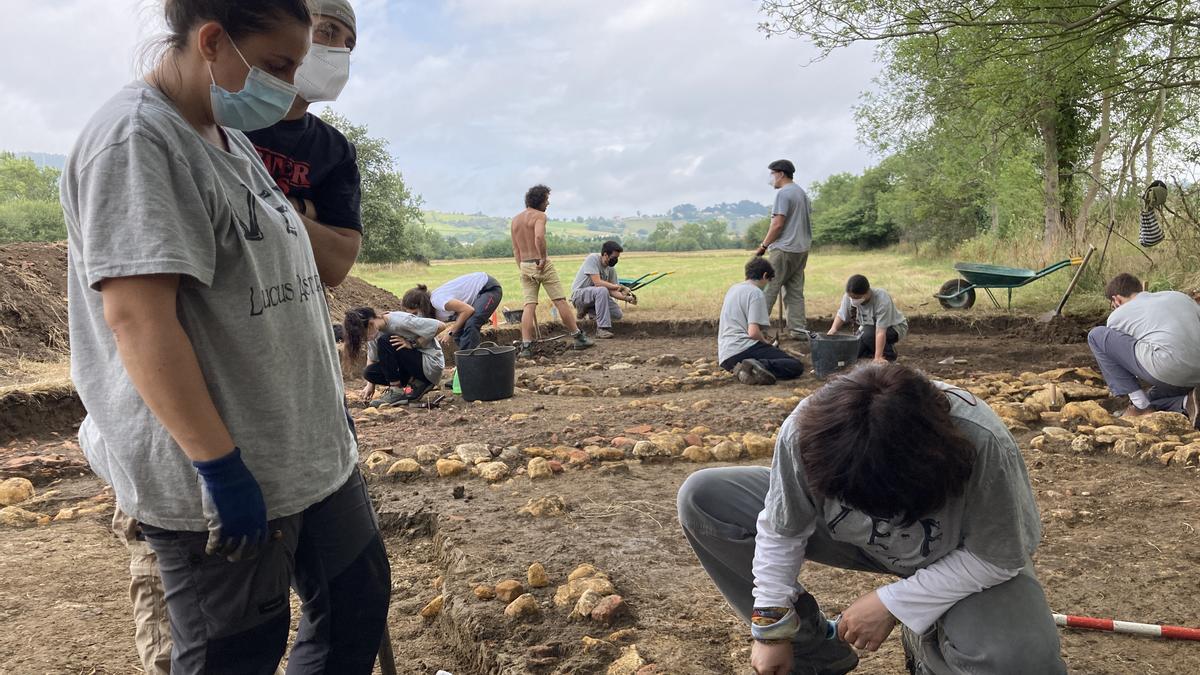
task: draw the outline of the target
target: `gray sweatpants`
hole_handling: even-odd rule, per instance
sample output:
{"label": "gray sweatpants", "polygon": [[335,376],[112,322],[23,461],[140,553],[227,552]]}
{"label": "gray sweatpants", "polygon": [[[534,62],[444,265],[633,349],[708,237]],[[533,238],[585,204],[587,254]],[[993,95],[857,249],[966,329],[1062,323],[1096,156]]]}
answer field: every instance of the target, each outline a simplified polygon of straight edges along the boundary
{"label": "gray sweatpants", "polygon": [[1184,413],[1184,401],[1190,388],[1173,386],[1159,381],[1149,374],[1136,358],[1136,340],[1131,336],[1103,325],[1089,330],[1088,343],[1110,390],[1115,396],[1125,396],[1142,388],[1140,380],[1152,385],[1146,393],[1152,410]]}
{"label": "gray sweatpants", "polygon": [[763,291],[769,311],[773,313],[776,300],[782,294],[780,301],[784,303],[788,330],[794,334],[806,330],[806,311],[804,294],[805,272],[809,252],[794,253],[774,250],[768,252],[768,259],[775,271],[775,277]]}
{"label": "gray sweatpants", "polygon": [[597,328],[610,329],[614,320],[619,320],[623,317],[623,313],[615,299],[611,297],[608,289],[593,286],[576,290],[572,296],[572,302],[576,309],[585,314],[591,312],[595,314]]}
{"label": "gray sweatpants", "polygon": [[[1013,579],[963,599],[946,612],[919,641],[916,657],[928,672],[939,675],[978,673],[1050,675],[1067,672],[1059,654],[1059,635],[1041,587],[1030,567]],[[679,518],[685,534],[703,567],[735,612],[748,623],[754,605],[752,564],[755,550],[756,520],[762,510],[769,485],[770,470],[765,467],[727,467],[696,471],[682,485],[677,498]],[[795,603],[803,626],[795,641],[796,667],[829,668],[846,653],[832,648],[830,642],[845,647],[844,643],[824,640],[823,631],[812,629],[821,625],[822,615],[813,597],[804,591]],[[893,574],[856,546],[833,540],[823,522],[819,524],[806,546],[805,559],[839,568]]]}

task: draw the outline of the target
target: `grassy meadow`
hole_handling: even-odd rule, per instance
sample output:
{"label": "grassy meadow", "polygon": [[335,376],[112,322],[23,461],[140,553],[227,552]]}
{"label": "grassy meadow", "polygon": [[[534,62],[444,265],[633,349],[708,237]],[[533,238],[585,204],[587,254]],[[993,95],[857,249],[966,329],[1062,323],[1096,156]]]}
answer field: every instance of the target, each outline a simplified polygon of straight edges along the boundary
{"label": "grassy meadow", "polygon": [[[905,314],[927,314],[945,312],[931,295],[946,281],[954,277],[953,260],[928,260],[907,255],[896,249],[868,251],[821,249],[811,253],[807,268],[805,297],[809,316],[830,316],[838,306],[846,278],[855,273],[865,274],[873,285],[887,289]],[[629,308],[628,318],[637,319],[717,317],[727,287],[743,278],[743,267],[751,252],[727,250],[686,253],[623,253],[618,271],[621,278],[634,278],[653,271],[673,273],[638,292],[639,306]],[[457,276],[483,270],[498,279],[506,291],[502,306],[513,310],[522,306],[517,268],[512,259],[477,259],[469,260],[434,261],[431,265],[412,264],[357,265],[351,273],[398,295],[420,282],[433,288]],[[1013,311],[1036,312],[1053,309],[1074,272],[1067,269],[1014,291]],[[552,259],[567,291],[584,256],[560,256]],[[1103,302],[1095,293],[1077,293],[1067,307],[1076,312],[1102,310]],[[980,291],[971,314],[995,312],[985,294]],[[550,302],[543,295],[538,317],[549,317]],[[998,298],[1004,303],[1003,291],[996,291]]]}

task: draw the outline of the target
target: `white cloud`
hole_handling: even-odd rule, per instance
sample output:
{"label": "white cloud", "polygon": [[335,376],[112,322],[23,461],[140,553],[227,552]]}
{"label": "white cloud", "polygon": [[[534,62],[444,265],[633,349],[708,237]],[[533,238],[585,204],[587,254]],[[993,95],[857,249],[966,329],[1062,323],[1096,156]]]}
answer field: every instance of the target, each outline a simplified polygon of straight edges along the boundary
{"label": "white cloud", "polygon": [[[663,211],[683,201],[700,205],[746,198],[766,201],[765,164],[782,156],[795,160],[804,184],[837,171],[861,169],[870,159],[856,143],[852,107],[877,70],[867,49],[838,52],[824,62],[804,67],[814,54],[798,40],[766,39],[757,30],[757,3],[746,0],[636,0],[602,4],[589,0],[358,0],[359,45],[354,54],[352,79],[336,109],[388,139],[406,177],[432,208],[507,214],[521,209],[524,191],[537,180],[553,186],[555,215],[608,215]],[[93,110],[132,76],[136,46],[152,29],[158,5],[152,0],[101,3],[90,0],[8,0],[27,27],[0,44],[0,56],[8,66],[0,74],[0,149],[64,152]]]}

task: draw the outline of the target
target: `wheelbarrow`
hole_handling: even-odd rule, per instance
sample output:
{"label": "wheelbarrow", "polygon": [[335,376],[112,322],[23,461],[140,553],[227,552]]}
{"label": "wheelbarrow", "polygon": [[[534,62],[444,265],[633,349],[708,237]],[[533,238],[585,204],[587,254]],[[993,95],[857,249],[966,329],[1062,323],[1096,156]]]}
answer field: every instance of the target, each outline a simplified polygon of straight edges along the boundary
{"label": "wheelbarrow", "polygon": [[944,309],[970,309],[976,300],[976,289],[982,289],[998,310],[1001,306],[991,289],[1007,289],[1007,308],[1011,309],[1012,289],[1024,286],[1065,268],[1084,265],[1085,257],[1073,257],[1053,264],[1040,270],[1034,270],[978,263],[958,262],[953,266],[961,277],[945,282],[934,296]]}
{"label": "wheelbarrow", "polygon": [[618,283],[631,291],[635,291],[651,284],[669,275],[673,274],[673,272],[664,272],[662,273],[652,272],[636,278],[624,278],[618,279]]}

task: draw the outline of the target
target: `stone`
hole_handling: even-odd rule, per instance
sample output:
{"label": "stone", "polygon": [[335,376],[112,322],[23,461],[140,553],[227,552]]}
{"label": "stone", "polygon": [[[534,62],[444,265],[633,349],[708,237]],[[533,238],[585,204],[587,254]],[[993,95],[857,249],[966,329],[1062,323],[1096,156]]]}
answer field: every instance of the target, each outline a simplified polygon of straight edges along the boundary
{"label": "stone", "polygon": [[473,592],[477,599],[482,600],[490,600],[496,598],[496,593],[493,587],[485,585],[479,585],[474,587]]}
{"label": "stone", "polygon": [[626,628],[614,632],[607,636],[607,640],[610,642],[617,643],[627,641],[631,642],[636,636],[636,628]]}
{"label": "stone", "polygon": [[32,498],[35,494],[34,484],[26,478],[20,477],[15,477],[7,479],[0,483],[0,507],[14,506]]}
{"label": "stone", "polygon": [[548,460],[547,464],[551,468],[552,473],[557,474],[564,472],[564,468],[561,462],[554,460]]}
{"label": "stone", "polygon": [[751,459],[761,459],[773,457],[774,448],[774,444],[771,439],[761,435],[753,433],[746,433],[742,439],[742,443],[745,448],[748,455]]}
{"label": "stone", "polygon": [[510,471],[508,466],[504,462],[495,461],[493,462],[487,462],[479,466],[479,470],[480,476],[489,482],[499,482],[509,477]]}
{"label": "stone", "polygon": [[41,515],[15,506],[8,506],[0,509],[0,526],[7,527],[27,527],[37,525]]}
{"label": "stone", "polygon": [[579,397],[594,397],[597,395],[594,389],[586,385],[564,385],[558,388],[558,395],[562,396]]}
{"label": "stone", "polygon": [[584,635],[581,639],[583,646],[583,650],[585,653],[595,651],[610,646],[610,644],[606,641],[588,636]]}
{"label": "stone", "polygon": [[1124,437],[1120,437],[1113,443],[1112,452],[1118,455],[1131,458],[1137,458],[1144,452],[1145,448],[1136,438]]}
{"label": "stone", "polygon": [[1055,383],[1050,383],[1045,385],[1042,389],[1032,394],[1028,399],[1036,402],[1044,408],[1048,410],[1061,408],[1066,402],[1065,396],[1061,393]]}
{"label": "stone", "polygon": [[1070,451],[1079,454],[1091,454],[1096,452],[1096,446],[1094,440],[1090,437],[1083,435],[1074,437],[1070,444]]}
{"label": "stone", "polygon": [[683,435],[679,434],[670,433],[668,434],[657,434],[652,436],[650,440],[661,448],[669,451],[671,455],[678,455],[686,448],[688,444]]}
{"label": "stone", "polygon": [[498,583],[495,588],[496,598],[506,603],[514,601],[519,596],[525,592],[525,589],[521,583],[514,579],[510,579]]}
{"label": "stone", "polygon": [[704,399],[693,402],[691,405],[692,410],[699,412],[706,411],[712,407],[712,401],[705,399]]}
{"label": "stone", "polygon": [[519,513],[526,514],[535,517],[560,516],[565,514],[567,510],[567,506],[563,498],[557,495],[544,497],[535,499],[531,498],[525,506],[519,509]]}
{"label": "stone", "polygon": [[615,371],[634,369],[634,365],[630,363],[620,362],[619,363],[615,363],[608,366],[608,370]]}
{"label": "stone", "polygon": [[543,565],[539,562],[532,563],[527,571],[527,581],[530,588],[541,588],[549,586],[550,582],[546,571]]}
{"label": "stone", "polygon": [[526,468],[528,476],[531,480],[535,480],[553,477],[553,472],[548,461],[544,458],[540,457],[536,457],[530,460]]}
{"label": "stone", "polygon": [[1175,465],[1190,466],[1196,466],[1200,461],[1200,442],[1194,442],[1189,444],[1178,447],[1175,452],[1174,461]]}
{"label": "stone", "polygon": [[442,454],[442,450],[439,446],[431,444],[418,446],[415,450],[415,457],[420,464],[432,464],[436,462]]}
{"label": "stone", "polygon": [[513,413],[509,418],[509,422],[519,422],[528,420],[530,417],[530,415],[526,413]]}
{"label": "stone", "polygon": [[1094,435],[1099,436],[1132,437],[1136,435],[1137,431],[1134,428],[1113,424],[1098,427],[1093,431]]}
{"label": "stone", "polygon": [[683,360],[677,355],[667,353],[654,358],[650,359],[649,363],[662,367],[673,367],[683,365]]}
{"label": "stone", "polygon": [[1058,386],[1065,398],[1069,401],[1073,401],[1089,399],[1103,399],[1109,396],[1107,389],[1075,382],[1060,382]]}
{"label": "stone", "polygon": [[624,459],[625,455],[624,451],[617,448],[590,448],[585,451],[593,460],[600,461],[619,461]]}
{"label": "stone", "polygon": [[698,446],[690,446],[683,451],[682,457],[693,463],[704,463],[713,461],[713,454],[708,450]]}
{"label": "stone", "polygon": [[580,579],[596,576],[608,576],[591,564],[587,562],[576,567],[568,576],[568,581],[573,581]]}
{"label": "stone", "polygon": [[620,398],[622,394],[620,389],[616,387],[608,387],[602,391],[601,396],[607,398]]}
{"label": "stone", "polygon": [[591,462],[592,458],[590,454],[584,450],[579,449],[575,449],[568,452],[567,461],[571,466],[578,466],[585,465]]}
{"label": "stone", "polygon": [[580,596],[568,618],[573,621],[584,620],[590,618],[592,612],[605,596],[592,590],[587,590]]}
{"label": "stone", "polygon": [[469,465],[478,464],[480,459],[489,461],[493,458],[493,454],[486,444],[478,443],[468,443],[456,446],[455,453],[463,462]]}
{"label": "stone", "polygon": [[1087,401],[1073,401],[1063,405],[1060,414],[1064,423],[1072,421],[1089,423],[1094,426],[1099,427],[1116,424],[1116,419],[1095,400]]}
{"label": "stone", "polygon": [[623,616],[626,610],[626,605],[621,595],[611,594],[600,600],[590,614],[592,620],[603,624],[610,627],[616,620]]}
{"label": "stone", "polygon": [[1183,414],[1171,412],[1156,412],[1151,414],[1130,418],[1129,420],[1139,431],[1161,437],[1168,435],[1183,435],[1195,431],[1189,419]]}
{"label": "stone", "polygon": [[632,645],[622,649],[620,657],[610,665],[606,672],[609,675],[637,675],[637,671],[647,664],[638,651],[636,645]]}
{"label": "stone", "polygon": [[626,437],[619,436],[614,438],[611,443],[614,448],[631,449],[636,445],[636,441],[633,440]]}
{"label": "stone", "polygon": [[510,618],[517,620],[536,617],[540,614],[540,606],[536,598],[532,594],[526,593],[516,598],[505,607],[504,614]]}
{"label": "stone", "polygon": [[591,576],[570,581],[566,584],[558,587],[554,597],[554,604],[559,607],[563,607],[574,604],[585,591],[591,590],[603,596],[614,594],[616,590],[611,581],[606,576]]}
{"label": "stone", "polygon": [[600,475],[629,475],[631,471],[629,463],[624,461],[613,461],[611,462],[604,462],[599,468]]}
{"label": "stone", "polygon": [[378,473],[383,471],[395,460],[391,455],[377,451],[372,451],[364,462],[367,473]]}
{"label": "stone", "polygon": [[717,461],[730,462],[736,461],[742,456],[743,448],[740,444],[733,441],[726,440],[719,443],[711,449],[712,455]]}
{"label": "stone", "polygon": [[640,435],[645,435],[653,432],[653,426],[649,424],[643,424],[625,429],[625,434]]}
{"label": "stone", "polygon": [[665,461],[670,459],[672,455],[670,451],[650,441],[638,441],[634,447],[632,452],[633,456],[644,462],[648,462]]}
{"label": "stone", "polygon": [[400,459],[392,464],[385,474],[398,480],[408,480],[420,477],[421,473],[421,467],[417,460],[413,459]]}
{"label": "stone", "polygon": [[450,459],[438,459],[436,462],[436,471],[440,477],[452,477],[463,473],[466,469],[466,465],[461,461]]}
{"label": "stone", "polygon": [[578,423],[583,421],[583,415],[578,413],[573,413],[566,418],[567,422],[572,423]]}
{"label": "stone", "polygon": [[442,611],[444,604],[444,595],[439,595],[426,605],[426,606],[420,610],[419,615],[426,619],[433,619]]}

